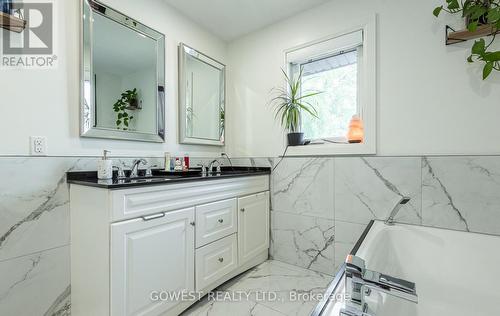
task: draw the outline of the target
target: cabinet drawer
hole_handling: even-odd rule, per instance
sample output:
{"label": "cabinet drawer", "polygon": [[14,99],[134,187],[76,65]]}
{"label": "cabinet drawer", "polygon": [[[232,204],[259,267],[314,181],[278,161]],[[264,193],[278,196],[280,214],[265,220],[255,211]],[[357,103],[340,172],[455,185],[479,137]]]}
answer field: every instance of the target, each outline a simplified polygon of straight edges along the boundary
{"label": "cabinet drawer", "polygon": [[196,207],[196,248],[200,247],[214,241],[232,234],[237,231],[237,199],[229,199],[231,200],[226,200],[203,205]]}
{"label": "cabinet drawer", "polygon": [[237,238],[236,233],[232,235],[212,243],[196,250],[195,260],[196,262],[196,290],[201,291],[209,285],[236,269],[238,265],[237,260]]}

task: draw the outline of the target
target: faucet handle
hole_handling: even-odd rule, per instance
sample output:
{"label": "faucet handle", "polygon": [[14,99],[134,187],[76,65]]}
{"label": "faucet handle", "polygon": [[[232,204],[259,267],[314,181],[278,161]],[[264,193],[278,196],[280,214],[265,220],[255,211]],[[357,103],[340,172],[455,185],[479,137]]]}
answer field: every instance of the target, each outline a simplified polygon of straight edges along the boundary
{"label": "faucet handle", "polygon": [[365,261],[359,257],[358,257],[354,255],[348,255],[345,262],[346,264],[346,272],[357,275],[362,276],[364,273],[366,268]]}
{"label": "faucet handle", "polygon": [[113,170],[114,169],[118,171],[118,178],[125,178],[125,174],[123,169],[122,166],[113,166]]}
{"label": "faucet handle", "polygon": [[207,167],[202,163],[198,163],[197,166],[201,167],[202,176],[206,176],[207,175],[207,171],[208,167]]}
{"label": "faucet handle", "polygon": [[152,168],[156,168],[159,166],[157,165],[150,165],[152,166],[148,166],[146,170],[145,176],[147,177],[151,177],[152,175]]}

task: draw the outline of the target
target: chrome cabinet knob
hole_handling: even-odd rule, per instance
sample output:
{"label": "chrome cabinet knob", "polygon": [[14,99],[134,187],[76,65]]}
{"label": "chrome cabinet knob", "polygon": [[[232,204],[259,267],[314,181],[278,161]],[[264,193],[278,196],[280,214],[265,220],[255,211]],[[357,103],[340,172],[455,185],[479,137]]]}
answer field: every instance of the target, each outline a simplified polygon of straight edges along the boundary
{"label": "chrome cabinet knob", "polygon": [[218,257],[218,260],[221,264],[224,260],[224,258],[220,257],[219,259]]}
{"label": "chrome cabinet knob", "polygon": [[223,219],[219,219],[218,221],[219,223],[223,223],[225,221]]}

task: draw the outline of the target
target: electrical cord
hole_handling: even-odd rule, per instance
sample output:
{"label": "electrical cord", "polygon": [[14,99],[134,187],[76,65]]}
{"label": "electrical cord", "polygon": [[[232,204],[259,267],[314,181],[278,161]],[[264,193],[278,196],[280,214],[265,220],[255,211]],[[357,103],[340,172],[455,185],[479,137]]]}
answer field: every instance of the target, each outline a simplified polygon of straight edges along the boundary
{"label": "electrical cord", "polygon": [[281,158],[275,166],[273,167],[272,172],[275,171],[275,170],[283,160],[284,159],[289,146],[287,145],[281,157]]}

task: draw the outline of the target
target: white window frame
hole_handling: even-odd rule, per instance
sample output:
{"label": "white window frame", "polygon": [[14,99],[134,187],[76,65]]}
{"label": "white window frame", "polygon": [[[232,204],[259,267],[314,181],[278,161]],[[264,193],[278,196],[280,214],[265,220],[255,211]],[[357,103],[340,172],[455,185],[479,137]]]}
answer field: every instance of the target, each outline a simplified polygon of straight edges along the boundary
{"label": "white window frame", "polygon": [[359,31],[363,33],[363,44],[362,62],[360,71],[358,97],[359,116],[360,115],[364,125],[365,137],[363,143],[346,144],[338,143],[328,143],[303,146],[289,146],[286,156],[318,156],[341,155],[373,155],[377,153],[377,62],[377,55],[376,42],[377,44],[376,15],[360,23],[335,34],[291,48],[284,51],[285,61],[285,69],[289,70],[289,66],[291,62],[296,62],[296,60],[290,60],[289,57],[298,51],[316,45]]}

